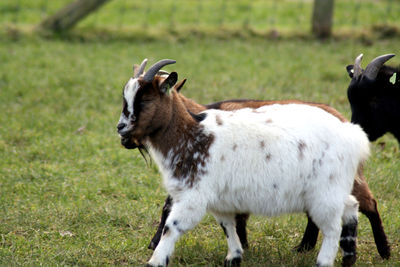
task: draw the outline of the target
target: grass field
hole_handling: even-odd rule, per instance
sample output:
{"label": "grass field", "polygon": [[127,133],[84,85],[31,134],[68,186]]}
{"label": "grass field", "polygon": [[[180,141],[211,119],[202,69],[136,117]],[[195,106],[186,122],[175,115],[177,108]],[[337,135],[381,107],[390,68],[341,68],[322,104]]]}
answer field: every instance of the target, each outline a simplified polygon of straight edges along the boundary
{"label": "grass field", "polygon": [[[166,194],[161,184],[161,179],[155,167],[147,165],[138,152],[125,150],[120,145],[116,127],[122,107],[121,92],[124,84],[132,74],[132,65],[147,57],[151,63],[163,58],[175,58],[178,63],[165,69],[179,72],[180,78],[189,78],[182,93],[202,103],[232,98],[280,99],[299,99],[330,104],[349,118],[350,112],[346,91],[349,80],[345,68],[360,53],[364,53],[364,67],[374,56],[392,52],[399,55],[399,38],[367,41],[356,39],[332,39],[323,42],[299,38],[276,40],[256,37],[240,38],[193,37],[179,40],[161,37],[144,41],[140,39],[98,41],[93,39],[20,37],[16,39],[1,35],[0,48],[0,215],[0,266],[105,266],[120,265],[143,266],[152,254],[147,245],[155,230]],[[398,142],[389,134],[372,144],[372,154],[365,171],[371,189],[376,197],[386,232],[392,246],[392,258],[387,261],[380,259],[374,244],[370,226],[365,216],[360,215],[358,251],[359,257],[356,266],[400,266],[400,154]],[[309,253],[298,254],[291,249],[300,242],[306,224],[305,215],[299,214],[273,218],[251,217],[248,228],[250,247],[244,254],[243,266],[313,266],[319,248]],[[223,232],[211,216],[207,216],[195,229],[187,234],[178,242],[171,266],[221,266],[228,249]],[[400,59],[396,57],[390,61],[392,65],[399,65]],[[340,262],[340,252],[337,258],[338,267]]]}
{"label": "grass field", "polygon": [[[78,31],[85,31],[93,33],[93,28],[103,32],[105,31],[118,32],[115,36],[121,38],[121,34],[139,33],[149,36],[158,35],[162,32],[166,32],[176,38],[177,34],[184,35],[195,33],[220,35],[222,33],[231,32],[236,35],[268,35],[271,31],[275,37],[277,31],[281,35],[306,34],[310,33],[313,4],[312,0],[213,0],[165,0],[161,1],[153,0],[142,1],[138,0],[111,0],[96,12],[87,17],[77,25]],[[335,0],[333,31],[336,35],[352,33],[357,35],[400,36],[399,18],[400,8],[400,2],[395,0]],[[3,26],[7,28],[16,26],[19,30],[30,31],[48,16],[53,14],[72,0],[2,0],[0,4],[0,31]]]}

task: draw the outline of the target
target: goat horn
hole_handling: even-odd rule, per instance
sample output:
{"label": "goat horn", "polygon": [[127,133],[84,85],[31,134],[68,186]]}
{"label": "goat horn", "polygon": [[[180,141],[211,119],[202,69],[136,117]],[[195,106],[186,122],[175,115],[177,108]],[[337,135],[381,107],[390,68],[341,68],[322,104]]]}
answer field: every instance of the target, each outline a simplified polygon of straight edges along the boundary
{"label": "goat horn", "polygon": [[354,66],[353,69],[354,73],[353,71],[353,77],[356,79],[361,75],[362,71],[361,63],[363,56],[363,54],[360,54],[355,60]]}
{"label": "goat horn", "polygon": [[135,78],[141,77],[139,76],[142,75],[144,70],[147,63],[147,58],[143,60],[137,72],[134,77]]}
{"label": "goat horn", "polygon": [[166,65],[176,63],[176,61],[175,60],[167,59],[163,59],[151,66],[150,68],[145,74],[143,78],[143,80],[147,82],[151,82],[159,70]]}
{"label": "goat horn", "polygon": [[387,54],[385,55],[384,55],[377,57],[370,62],[367,66],[364,72],[364,76],[371,80],[375,80],[380,69],[386,61],[395,56],[394,54]]}
{"label": "goat horn", "polygon": [[157,73],[157,75],[169,75],[170,73],[166,71],[162,70],[159,70]]}

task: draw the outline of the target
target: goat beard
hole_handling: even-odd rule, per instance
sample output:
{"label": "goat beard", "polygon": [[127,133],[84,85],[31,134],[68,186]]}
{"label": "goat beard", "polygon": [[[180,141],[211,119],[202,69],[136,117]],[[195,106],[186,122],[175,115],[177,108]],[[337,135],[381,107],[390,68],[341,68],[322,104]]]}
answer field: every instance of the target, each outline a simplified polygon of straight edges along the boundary
{"label": "goat beard", "polygon": [[[145,161],[147,166],[151,166],[152,161],[148,151],[146,147],[142,145],[138,145],[138,149],[142,157]],[[145,156],[147,155],[148,157]],[[150,165],[149,163],[150,160]],[[149,162],[148,160],[149,158]]]}

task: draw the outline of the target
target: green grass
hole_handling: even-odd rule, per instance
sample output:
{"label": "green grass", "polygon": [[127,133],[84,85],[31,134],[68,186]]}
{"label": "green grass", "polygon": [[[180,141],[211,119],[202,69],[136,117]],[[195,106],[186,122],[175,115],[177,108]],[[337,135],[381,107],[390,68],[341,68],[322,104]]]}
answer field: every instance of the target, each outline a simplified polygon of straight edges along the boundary
{"label": "green grass", "polygon": [[[346,90],[349,80],[344,68],[361,52],[365,53],[364,64],[377,55],[398,50],[398,39],[375,41],[374,46],[366,46],[361,42],[350,40],[321,42],[306,40],[265,41],[257,38],[220,40],[215,38],[203,39],[189,39],[184,42],[165,41],[161,40],[145,42],[135,41],[85,42],[23,38],[18,41],[3,41],[0,45],[0,103],[2,112],[0,118],[0,265],[142,265],[151,255],[147,245],[155,229],[166,193],[162,187],[159,175],[154,167],[148,167],[137,151],[129,151],[120,147],[115,128],[121,109],[121,88],[132,73],[131,66],[146,57],[152,62],[162,58],[174,58],[178,64],[167,67],[188,79],[184,94],[202,103],[231,98],[283,99],[294,98],[330,104],[349,117],[349,107],[346,97]],[[379,202],[379,207],[392,248],[392,260],[381,261],[375,248],[369,224],[363,215],[360,221],[359,258],[356,266],[394,266],[400,262],[399,165],[400,154],[396,140],[388,134],[373,145],[373,153],[365,171],[371,188]],[[313,264],[318,250],[299,255],[290,250],[300,241],[306,222],[303,214],[274,218],[252,217],[249,224],[250,249],[245,253],[243,266],[308,266]],[[211,217],[206,217],[199,226],[185,236],[177,245],[172,266],[218,266],[223,262],[227,248],[221,230]],[[394,57],[392,64],[398,64],[399,60]]]}
{"label": "green grass", "polygon": [[[148,166],[137,151],[129,151],[122,148],[115,130],[122,106],[121,94],[123,85],[132,74],[132,65],[147,57],[151,63],[163,58],[175,58],[178,63],[165,69],[177,71],[181,79],[189,78],[182,93],[202,104],[232,98],[283,99],[299,99],[330,104],[349,118],[350,112],[346,91],[349,80],[345,68],[360,53],[364,53],[364,65],[375,56],[391,52],[399,54],[399,37],[384,39],[364,35],[360,38],[345,38],[372,25],[398,23],[396,1],[364,1],[355,23],[352,12],[360,2],[352,0],[350,7],[343,1],[336,1],[335,18],[339,29],[351,28],[347,34],[320,42],[306,36],[290,35],[285,38],[272,38],[244,32],[242,25],[249,13],[243,12],[251,6],[250,26],[256,30],[274,27],[291,32],[309,30],[309,1],[253,1],[217,2],[201,1],[180,1],[172,21],[179,29],[160,34],[172,24],[168,15],[173,13],[173,1],[110,1],[98,15],[88,17],[71,34],[41,38],[25,33],[25,27],[31,29],[46,15],[70,1],[51,1],[3,0],[0,6],[0,266],[108,266],[119,265],[142,266],[152,256],[147,246],[155,230],[166,193],[162,186],[160,176],[154,166]],[[388,262],[380,259],[374,244],[370,226],[365,216],[360,215],[358,266],[400,266],[400,176],[400,153],[397,141],[389,134],[372,144],[372,154],[365,171],[371,189],[377,200],[387,235],[392,246],[392,257]],[[248,228],[250,248],[244,255],[243,266],[314,266],[318,249],[304,254],[293,253],[292,248],[300,242],[306,223],[305,216],[300,214],[273,218],[251,217]],[[178,242],[171,266],[221,266],[228,247],[221,230],[212,217],[207,216],[197,227]],[[221,16],[210,13],[216,5],[218,13],[226,2],[224,22],[218,21]],[[271,17],[275,22],[263,20],[263,5],[267,11],[278,10]],[[153,6],[159,3],[165,5],[166,16],[159,16]],[[133,19],[129,14],[131,9],[139,10]],[[398,57],[389,61],[394,65],[400,65]],[[148,22],[147,29],[131,30],[136,27],[141,28]],[[222,34],[219,29],[233,29]]]}
{"label": "green grass", "polygon": [[[155,34],[160,35],[164,31],[170,30],[184,34],[191,31],[207,32],[212,31],[224,32],[228,29],[235,32],[262,32],[297,33],[306,34],[310,33],[313,1],[309,0],[237,0],[233,1],[223,0],[165,0],[161,1],[153,0],[142,1],[136,0],[111,0],[96,12],[85,18],[77,27],[80,31],[87,29],[110,30],[121,32],[137,33],[142,31],[149,32],[161,28],[163,29]],[[390,31],[383,32],[378,30],[378,34],[393,34],[400,36],[399,23],[400,2],[392,0],[335,0],[333,31],[338,34],[349,31],[363,33],[370,31],[375,32],[374,27],[382,25],[390,26]],[[2,0],[0,4],[0,29],[16,26],[20,29],[32,29],[48,16],[53,14],[71,0],[35,0]]]}

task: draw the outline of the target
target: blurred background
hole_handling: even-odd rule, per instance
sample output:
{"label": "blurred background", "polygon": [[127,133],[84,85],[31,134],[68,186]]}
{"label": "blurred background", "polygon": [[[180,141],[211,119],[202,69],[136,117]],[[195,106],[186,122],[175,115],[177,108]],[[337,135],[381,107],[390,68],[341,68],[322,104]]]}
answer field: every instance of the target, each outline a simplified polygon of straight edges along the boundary
{"label": "blurred background", "polygon": [[64,31],[73,28],[79,31],[110,32],[115,34],[132,35],[136,33],[145,31],[148,35],[155,34],[165,31],[173,35],[211,33],[217,34],[260,35],[270,35],[275,38],[281,35],[308,35],[312,32],[317,35],[344,34],[370,34],[375,33],[382,37],[391,37],[399,34],[399,24],[400,4],[398,0],[286,0],[282,1],[276,0],[167,0],[162,1],[154,0],[141,1],[131,0],[90,0],[84,1],[56,0],[52,1],[40,0],[31,1],[27,0],[3,0],[0,7],[1,16],[0,25],[5,31],[13,29],[22,31],[31,30],[39,25],[47,30]]}

